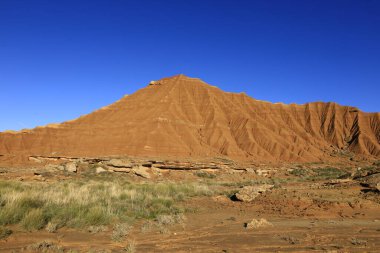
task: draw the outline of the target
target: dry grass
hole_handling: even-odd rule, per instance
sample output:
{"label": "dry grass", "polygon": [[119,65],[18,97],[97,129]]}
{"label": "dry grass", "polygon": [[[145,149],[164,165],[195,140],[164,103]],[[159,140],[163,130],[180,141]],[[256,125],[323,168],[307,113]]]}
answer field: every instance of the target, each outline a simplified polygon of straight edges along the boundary
{"label": "dry grass", "polygon": [[1,226],[0,227],[0,240],[3,239],[4,239],[11,235],[12,234],[12,230],[9,229],[5,227]]}
{"label": "dry grass", "polygon": [[128,234],[130,230],[130,225],[125,223],[120,223],[122,224],[117,224],[114,226],[111,238],[114,241],[122,241]]}
{"label": "dry grass", "polygon": [[74,180],[66,182],[57,182],[50,184],[43,182],[22,182],[0,181],[0,225],[21,224],[26,230],[34,230],[43,228],[48,224],[54,224],[54,231],[63,226],[83,228],[87,227],[130,222],[136,219],[154,219],[163,214],[177,214],[185,211],[177,203],[189,197],[203,195],[208,195],[212,193],[207,186],[194,183],[174,183],[170,182],[160,183],[149,183],[133,184],[125,180],[114,179],[103,181],[88,180]]}

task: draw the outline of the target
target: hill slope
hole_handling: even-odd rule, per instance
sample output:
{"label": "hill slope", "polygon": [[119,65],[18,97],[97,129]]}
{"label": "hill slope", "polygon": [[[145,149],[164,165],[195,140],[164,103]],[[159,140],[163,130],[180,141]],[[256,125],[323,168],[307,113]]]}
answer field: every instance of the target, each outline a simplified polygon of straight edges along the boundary
{"label": "hill slope", "polygon": [[251,159],[259,161],[297,161],[308,162],[332,159],[331,154],[335,152],[345,154],[350,152],[370,157],[380,157],[380,113],[365,113],[353,107],[341,106],[335,103],[324,103],[320,102],[297,105],[274,104],[253,99],[244,94],[227,93],[198,79],[180,75],[159,80],[129,96],[125,97],[113,104],[69,122],[14,133],[8,132],[0,133],[0,154],[20,154],[50,156],[95,156],[118,155],[151,156],[212,157],[223,155],[239,159]]}

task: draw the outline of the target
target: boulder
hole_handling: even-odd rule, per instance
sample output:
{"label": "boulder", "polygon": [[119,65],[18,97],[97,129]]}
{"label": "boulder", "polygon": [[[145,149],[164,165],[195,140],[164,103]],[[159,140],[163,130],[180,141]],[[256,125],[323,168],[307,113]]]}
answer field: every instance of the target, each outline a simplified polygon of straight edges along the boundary
{"label": "boulder", "polygon": [[245,202],[249,202],[253,201],[256,197],[265,192],[273,188],[275,186],[273,185],[268,185],[267,184],[263,185],[249,186],[244,186],[239,192],[234,195],[238,201],[239,200]]}
{"label": "boulder", "polygon": [[69,172],[75,173],[77,172],[77,168],[76,163],[72,162],[68,163],[65,165],[65,170]]}
{"label": "boulder", "polygon": [[119,159],[112,159],[106,163],[108,164],[106,165],[118,168],[132,168],[133,165],[129,162],[124,161]]}
{"label": "boulder", "polygon": [[248,229],[255,229],[260,228],[273,226],[274,225],[266,220],[267,219],[261,218],[260,220],[254,219],[250,222],[245,224],[245,227]]}
{"label": "boulder", "polygon": [[135,174],[144,178],[150,179],[151,177],[150,173],[148,172],[148,168],[141,166],[135,166],[137,167],[133,167],[132,170]]}
{"label": "boulder", "polygon": [[101,167],[97,167],[95,170],[96,174],[104,173],[108,171],[107,170]]}

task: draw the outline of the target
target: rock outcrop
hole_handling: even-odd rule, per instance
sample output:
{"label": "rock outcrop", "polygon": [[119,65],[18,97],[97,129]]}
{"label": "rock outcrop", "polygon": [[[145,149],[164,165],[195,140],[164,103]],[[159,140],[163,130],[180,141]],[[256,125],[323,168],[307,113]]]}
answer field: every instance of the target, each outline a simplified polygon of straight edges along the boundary
{"label": "rock outcrop", "polygon": [[273,188],[274,186],[275,185],[271,185],[263,184],[265,185],[246,186],[243,187],[239,192],[234,195],[237,200],[245,202],[250,202],[252,201],[261,194]]}

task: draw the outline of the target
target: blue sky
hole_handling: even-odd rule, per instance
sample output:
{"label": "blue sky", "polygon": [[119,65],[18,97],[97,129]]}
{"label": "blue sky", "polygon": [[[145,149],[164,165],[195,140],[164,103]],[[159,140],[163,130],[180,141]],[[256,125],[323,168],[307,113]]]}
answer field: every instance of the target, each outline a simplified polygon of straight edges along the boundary
{"label": "blue sky", "polygon": [[344,105],[356,106],[367,112],[380,111],[380,0],[334,0],[296,1],[292,0],[232,1],[197,1],[100,0],[83,1],[0,0],[0,130],[29,128],[44,124],[72,119],[114,102],[126,94],[130,94],[145,86],[149,81],[181,73],[199,78],[226,91],[245,92],[254,98],[273,102],[300,103],[316,101],[334,101]]}

